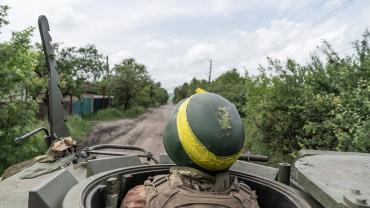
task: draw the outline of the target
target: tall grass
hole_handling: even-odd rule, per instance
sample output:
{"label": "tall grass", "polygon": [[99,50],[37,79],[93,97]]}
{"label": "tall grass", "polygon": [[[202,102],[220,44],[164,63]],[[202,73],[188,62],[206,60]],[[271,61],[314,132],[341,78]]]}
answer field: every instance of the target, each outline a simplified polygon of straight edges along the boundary
{"label": "tall grass", "polygon": [[69,128],[72,138],[76,140],[82,139],[87,135],[91,128],[92,124],[91,122],[84,119],[79,116],[75,115],[73,115],[68,117],[68,121],[67,124]]}
{"label": "tall grass", "polygon": [[134,106],[136,107],[132,107],[126,110],[122,110],[117,108],[109,108],[100,110],[96,113],[85,117],[84,118],[90,121],[100,121],[115,120],[125,118],[130,118],[135,117],[143,113],[147,110],[143,107],[139,106]]}

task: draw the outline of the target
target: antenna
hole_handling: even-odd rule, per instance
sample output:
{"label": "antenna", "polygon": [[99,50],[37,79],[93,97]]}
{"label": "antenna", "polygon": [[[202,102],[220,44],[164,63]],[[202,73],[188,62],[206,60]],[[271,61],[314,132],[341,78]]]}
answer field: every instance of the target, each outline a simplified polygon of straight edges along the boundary
{"label": "antenna", "polygon": [[65,122],[66,120],[64,108],[63,96],[59,88],[59,84],[60,80],[59,74],[57,70],[57,63],[56,63],[54,50],[51,43],[52,39],[49,32],[50,30],[48,21],[46,17],[42,15],[39,17],[38,22],[44,53],[45,58],[49,73],[48,102],[48,116],[50,127],[50,133],[52,140],[64,137],[70,136],[69,130]]}
{"label": "antenna", "polygon": [[45,58],[47,69],[48,67],[48,117],[50,128],[50,133],[47,128],[43,127],[34,130],[22,136],[15,139],[15,142],[19,143],[28,138],[42,131],[46,134],[44,138],[49,147],[53,142],[53,141],[61,138],[70,136],[70,133],[68,127],[65,122],[66,118],[64,107],[63,95],[59,87],[60,78],[58,73],[54,50],[52,46],[52,39],[50,33],[49,34],[50,29],[48,21],[45,15],[41,15],[38,20],[38,24]]}

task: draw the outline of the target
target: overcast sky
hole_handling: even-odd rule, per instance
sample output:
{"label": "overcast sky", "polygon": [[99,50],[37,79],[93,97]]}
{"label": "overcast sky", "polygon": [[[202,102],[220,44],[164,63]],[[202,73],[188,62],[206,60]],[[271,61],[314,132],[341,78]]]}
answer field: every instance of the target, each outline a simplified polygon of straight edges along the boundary
{"label": "overcast sky", "polygon": [[[63,42],[64,46],[83,46],[87,44],[95,44],[99,51],[109,56],[111,66],[120,62],[123,58],[134,57],[137,61],[146,65],[150,74],[156,81],[160,81],[165,88],[172,91],[174,87],[190,80],[194,77],[201,79],[208,79],[209,58],[214,60],[213,77],[216,77],[228,69],[235,67],[243,74],[245,70],[252,74],[256,74],[258,64],[265,64],[267,56],[278,58],[292,57],[303,63],[308,61],[309,53],[315,51],[322,39],[328,40],[336,49],[344,54],[350,52],[351,41],[360,38],[362,33],[370,24],[370,0],[234,0],[159,0],[153,1],[90,0],[1,0],[0,4],[10,5],[9,18],[10,24],[1,30],[0,41],[8,40],[12,31],[18,31],[30,26],[37,27],[37,17],[42,14],[48,16],[53,40],[57,42]],[[34,41],[41,40],[37,31],[34,36]]]}

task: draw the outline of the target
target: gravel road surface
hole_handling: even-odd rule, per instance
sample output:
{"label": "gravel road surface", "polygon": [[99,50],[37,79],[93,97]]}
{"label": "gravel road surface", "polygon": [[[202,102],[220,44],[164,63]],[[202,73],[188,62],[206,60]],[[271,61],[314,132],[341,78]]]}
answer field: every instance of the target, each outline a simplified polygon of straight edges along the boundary
{"label": "gravel road surface", "polygon": [[142,147],[148,150],[157,156],[165,152],[162,141],[163,132],[174,106],[172,103],[171,103],[155,108],[149,109],[149,111],[133,119],[124,119],[113,121],[100,122],[95,124],[90,132],[84,140],[79,143],[79,146],[82,147],[105,143],[106,144],[128,144]]}

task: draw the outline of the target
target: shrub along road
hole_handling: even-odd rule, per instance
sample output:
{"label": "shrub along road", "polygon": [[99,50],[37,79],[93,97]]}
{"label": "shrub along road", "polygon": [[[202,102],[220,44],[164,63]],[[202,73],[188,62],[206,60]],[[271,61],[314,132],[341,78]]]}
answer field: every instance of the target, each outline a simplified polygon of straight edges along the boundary
{"label": "shrub along road", "polygon": [[128,144],[143,147],[157,156],[165,152],[162,141],[163,132],[174,106],[172,102],[156,108],[149,109],[148,112],[141,115],[136,118],[111,121],[100,122],[94,125],[86,138],[79,143],[79,147],[89,146],[99,144]]}

